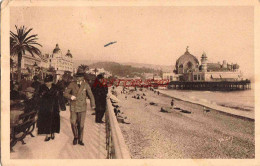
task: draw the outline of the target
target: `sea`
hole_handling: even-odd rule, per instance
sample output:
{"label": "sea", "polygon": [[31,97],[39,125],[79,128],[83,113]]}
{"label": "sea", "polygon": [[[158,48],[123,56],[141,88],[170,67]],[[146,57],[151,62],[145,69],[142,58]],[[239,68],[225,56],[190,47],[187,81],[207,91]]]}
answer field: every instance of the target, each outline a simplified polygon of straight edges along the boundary
{"label": "sea", "polygon": [[255,101],[254,97],[255,93],[254,89],[254,84],[251,84],[251,89],[247,90],[239,91],[229,91],[225,92],[217,91],[203,91],[183,90],[162,90],[165,91],[172,96],[184,98],[187,98],[193,101],[198,101],[206,103],[214,104],[222,106],[231,108],[242,111],[248,111],[254,114],[255,108]]}

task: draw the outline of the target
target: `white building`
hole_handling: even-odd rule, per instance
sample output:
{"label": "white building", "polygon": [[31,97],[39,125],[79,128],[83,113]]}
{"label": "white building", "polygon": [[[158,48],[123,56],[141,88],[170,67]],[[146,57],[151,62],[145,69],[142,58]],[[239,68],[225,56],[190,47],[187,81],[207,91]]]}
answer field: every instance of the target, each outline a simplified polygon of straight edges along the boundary
{"label": "white building", "polygon": [[102,73],[103,73],[105,78],[107,78],[113,75],[108,71],[107,71],[103,68],[91,68],[86,72],[88,73],[95,74],[93,75],[98,75]]}
{"label": "white building", "polygon": [[[69,71],[73,73],[74,72],[73,63],[73,59],[72,55],[68,49],[68,52],[64,55],[63,56],[62,52],[59,47],[57,43],[56,46],[51,55],[47,54],[41,55],[41,57],[40,57],[36,55],[34,57],[30,54],[27,51],[25,55],[23,55],[21,63],[21,70],[23,74],[29,74],[32,78],[35,73],[35,71],[34,73],[35,67],[40,67],[42,70],[42,72],[46,72],[50,67],[53,67],[55,70],[58,78],[61,75],[63,75],[65,71]],[[16,67],[12,70],[15,71],[17,70],[18,59],[18,56],[14,56],[10,58],[12,58],[14,63]]]}
{"label": "white building", "polygon": [[68,49],[68,52],[64,55],[63,56],[62,52],[59,47],[57,43],[56,46],[54,50],[53,51],[53,55],[52,53],[49,57],[49,60],[50,66],[54,67],[54,69],[58,72],[64,73],[64,71],[68,71],[73,72],[73,59],[72,55]]}
{"label": "white building", "polygon": [[174,73],[163,73],[163,79],[166,79],[170,81],[178,81],[179,75]]}
{"label": "white building", "polygon": [[[23,70],[27,70],[25,69],[29,68],[31,69],[35,63],[39,66],[40,66],[41,60],[42,59],[38,56],[36,54],[34,58],[31,54],[29,54],[25,53],[27,54],[23,55],[21,63],[21,69]],[[18,56],[13,56],[12,58],[15,64],[18,64]]]}

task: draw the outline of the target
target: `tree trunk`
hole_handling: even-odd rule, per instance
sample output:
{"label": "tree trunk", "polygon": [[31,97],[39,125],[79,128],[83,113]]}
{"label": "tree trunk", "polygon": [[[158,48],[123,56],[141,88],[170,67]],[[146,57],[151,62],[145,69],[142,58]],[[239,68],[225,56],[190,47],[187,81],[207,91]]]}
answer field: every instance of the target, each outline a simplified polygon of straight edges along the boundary
{"label": "tree trunk", "polygon": [[22,56],[22,52],[19,52],[18,55],[18,66],[17,70],[18,76],[18,81],[17,79],[18,83],[21,81],[21,66]]}

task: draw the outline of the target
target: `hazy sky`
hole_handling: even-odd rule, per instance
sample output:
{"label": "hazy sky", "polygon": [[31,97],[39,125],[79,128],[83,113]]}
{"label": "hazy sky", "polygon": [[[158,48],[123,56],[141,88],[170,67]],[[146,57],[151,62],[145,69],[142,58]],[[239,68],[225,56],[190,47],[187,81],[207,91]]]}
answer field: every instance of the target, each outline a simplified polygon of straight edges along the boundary
{"label": "hazy sky", "polygon": [[[39,36],[39,41],[43,46],[41,50],[44,53],[52,53],[56,43],[58,43],[64,54],[69,48],[75,59],[97,60],[123,62],[132,62],[156,64],[174,65],[177,58],[185,52],[186,46],[189,46],[191,53],[200,59],[201,55],[205,51],[210,61],[215,62],[226,60],[240,65],[243,72],[250,75],[253,73],[254,23],[253,7],[23,7],[12,7],[10,15],[11,19],[11,30],[15,31],[15,25],[19,26],[24,25],[33,29],[32,33],[37,33]],[[103,46],[112,41],[117,41],[117,43],[108,47]]]}

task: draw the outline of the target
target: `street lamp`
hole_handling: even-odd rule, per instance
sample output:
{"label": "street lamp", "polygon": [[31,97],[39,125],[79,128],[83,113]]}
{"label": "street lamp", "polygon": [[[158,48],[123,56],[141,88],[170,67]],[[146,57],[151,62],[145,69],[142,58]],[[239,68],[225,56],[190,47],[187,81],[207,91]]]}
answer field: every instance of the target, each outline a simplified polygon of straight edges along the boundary
{"label": "street lamp", "polygon": [[35,62],[33,66],[34,71],[34,75],[32,76],[35,76],[36,72],[36,70],[38,67],[37,63]]}

